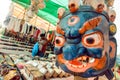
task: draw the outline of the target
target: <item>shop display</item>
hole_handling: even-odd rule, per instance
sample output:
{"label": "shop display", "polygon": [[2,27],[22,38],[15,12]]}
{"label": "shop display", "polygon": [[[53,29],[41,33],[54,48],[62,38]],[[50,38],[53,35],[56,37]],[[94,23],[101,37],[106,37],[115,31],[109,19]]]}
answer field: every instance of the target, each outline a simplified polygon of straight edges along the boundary
{"label": "shop display", "polygon": [[15,17],[11,16],[10,19],[9,23],[8,24],[5,32],[5,36],[7,36],[12,37],[18,41],[21,41],[31,43],[35,43],[38,39],[41,33],[45,31],[46,30],[40,29],[39,29],[35,26],[34,26],[28,22],[27,22],[23,19],[19,19]]}
{"label": "shop display", "polygon": [[[18,67],[21,72],[23,71],[21,70],[24,70],[24,74],[23,72],[22,74],[26,75],[32,79],[30,80],[37,80],[41,79],[41,80],[53,78],[53,79],[56,78],[63,78],[71,76],[70,74],[66,73],[62,70],[60,68],[56,67],[55,62],[55,60],[52,60],[56,58],[50,58],[55,56],[50,56],[46,59],[47,58],[43,58],[37,57],[33,59],[35,60],[32,60],[32,57],[26,54],[27,55],[23,55],[17,56],[15,54],[11,54],[10,56],[14,61],[14,62]],[[52,55],[54,55],[53,53]]]}
{"label": "shop display", "polygon": [[21,80],[22,79],[21,75],[19,71],[11,59],[7,54],[0,53],[0,79],[5,80]]}
{"label": "shop display", "polygon": [[[103,79],[114,80],[115,76],[114,77],[115,72],[114,68],[116,60],[117,50],[117,42],[114,36],[116,34],[117,28],[114,22],[116,17],[116,13],[113,7],[114,0],[60,0],[62,1],[56,0],[11,0],[11,7],[9,13],[6,18],[4,22],[5,26],[6,26],[4,32],[1,31],[0,40],[0,80],[63,80],[84,80],[94,78],[94,80],[101,80]],[[36,53],[38,52],[38,48],[41,49],[40,44],[34,44],[39,41],[40,41],[42,32],[43,34],[44,32],[49,44],[43,45],[48,47],[44,49],[45,53],[41,56],[31,54],[32,52]],[[71,76],[73,78],[66,79]]]}

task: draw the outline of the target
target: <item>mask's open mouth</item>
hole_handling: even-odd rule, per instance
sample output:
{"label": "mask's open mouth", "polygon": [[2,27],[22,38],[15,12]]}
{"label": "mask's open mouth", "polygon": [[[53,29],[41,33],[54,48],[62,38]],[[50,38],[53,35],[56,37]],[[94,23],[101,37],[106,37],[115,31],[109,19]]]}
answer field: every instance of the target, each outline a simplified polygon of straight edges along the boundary
{"label": "mask's open mouth", "polygon": [[66,60],[63,58],[63,54],[59,54],[57,57],[58,61],[61,63],[65,64],[66,67],[71,71],[76,72],[80,72],[78,73],[83,72],[84,72],[90,68],[95,68],[93,69],[99,70],[103,68],[104,68],[104,66],[106,63],[106,56],[104,56],[100,59],[98,59],[86,56],[82,56],[77,58],[73,60]]}

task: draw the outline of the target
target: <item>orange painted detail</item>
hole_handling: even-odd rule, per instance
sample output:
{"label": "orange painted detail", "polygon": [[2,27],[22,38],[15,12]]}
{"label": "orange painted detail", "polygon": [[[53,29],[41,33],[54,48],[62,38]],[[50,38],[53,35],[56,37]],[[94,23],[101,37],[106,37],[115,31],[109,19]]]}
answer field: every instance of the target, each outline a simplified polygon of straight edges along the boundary
{"label": "orange painted detail", "polygon": [[55,35],[55,33],[53,31],[52,34],[48,33],[47,38],[50,43],[53,39]]}
{"label": "orange painted detail", "polygon": [[84,23],[82,28],[80,30],[79,28],[79,33],[82,34],[89,30],[91,30],[98,26],[102,19],[100,16],[98,17],[96,17],[91,19]]}
{"label": "orange painted detail", "polygon": [[63,35],[66,33],[58,26],[57,25],[56,32]]}
{"label": "orange painted detail", "polygon": [[[94,57],[95,61],[91,63],[89,63],[89,62],[84,64],[82,61],[79,61],[79,58],[82,58],[80,57],[70,61],[69,60],[65,60],[63,56],[63,54],[59,54],[57,57],[58,62],[62,64],[65,64],[68,69],[74,72],[83,72],[89,69],[89,68],[93,68],[97,70],[99,70],[103,69],[106,63],[106,59],[107,61],[106,56],[104,56],[100,59],[95,59]],[[84,56],[84,57],[88,57],[89,56]],[[91,57],[89,57],[89,58],[90,58]],[[85,67],[85,65],[86,65],[86,66]]]}
{"label": "orange painted detail", "polygon": [[116,46],[114,42],[110,41],[110,46],[112,47],[112,51],[110,53],[110,58],[114,58],[115,56]]}
{"label": "orange painted detail", "polygon": [[100,59],[98,59],[98,61],[97,65],[92,68],[95,68],[97,70],[103,69],[106,64],[106,59],[107,61],[106,56],[104,56]]}
{"label": "orange painted detail", "polygon": [[64,63],[65,61],[63,57],[63,54],[59,54],[57,57],[57,58],[60,63]]}
{"label": "orange painted detail", "polygon": [[68,62],[75,65],[82,65],[82,62],[76,60],[72,60]]}

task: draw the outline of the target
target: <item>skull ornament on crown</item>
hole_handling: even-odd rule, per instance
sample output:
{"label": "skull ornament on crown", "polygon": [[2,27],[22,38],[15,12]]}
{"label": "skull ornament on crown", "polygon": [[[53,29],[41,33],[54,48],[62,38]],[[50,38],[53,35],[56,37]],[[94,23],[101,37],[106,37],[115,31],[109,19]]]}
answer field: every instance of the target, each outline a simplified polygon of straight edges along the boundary
{"label": "skull ornament on crown", "polygon": [[[117,45],[116,38],[115,40],[114,36],[116,32],[116,27],[114,23],[113,22],[116,16],[114,12],[116,11],[112,10],[111,10],[110,6],[107,3],[110,0],[106,0],[106,4],[105,4],[104,0],[101,0],[104,2],[100,2],[100,0],[92,0],[92,1],[87,3],[88,4],[84,3],[82,5],[78,4],[80,3],[79,0],[69,0],[68,6],[69,10],[65,10],[64,8],[59,8],[58,11],[58,15],[59,21],[57,25],[56,32],[55,43],[54,52],[56,55],[56,65],[61,67],[64,71],[72,74],[76,76],[85,77],[83,78],[94,77],[104,75],[109,79],[112,79],[114,76],[112,70],[112,69],[114,66],[116,57]],[[96,3],[97,4],[93,5],[93,1],[95,1]],[[86,1],[90,1],[88,0],[83,0]],[[103,8],[106,7],[106,9]],[[114,17],[113,18],[113,19],[110,18]]]}

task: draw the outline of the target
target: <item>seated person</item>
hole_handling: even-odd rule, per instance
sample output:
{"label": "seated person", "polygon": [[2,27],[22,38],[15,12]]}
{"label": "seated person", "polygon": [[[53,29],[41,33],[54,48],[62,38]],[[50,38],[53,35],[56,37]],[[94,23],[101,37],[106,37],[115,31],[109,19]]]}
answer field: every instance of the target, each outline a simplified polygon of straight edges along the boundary
{"label": "seated person", "polygon": [[44,57],[44,53],[45,53],[48,42],[45,36],[45,34],[41,34],[40,37],[39,41],[35,43],[34,47],[33,45],[32,53],[32,57],[38,56],[43,57]]}

